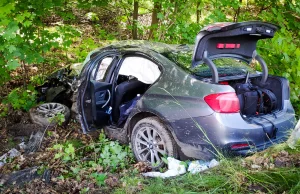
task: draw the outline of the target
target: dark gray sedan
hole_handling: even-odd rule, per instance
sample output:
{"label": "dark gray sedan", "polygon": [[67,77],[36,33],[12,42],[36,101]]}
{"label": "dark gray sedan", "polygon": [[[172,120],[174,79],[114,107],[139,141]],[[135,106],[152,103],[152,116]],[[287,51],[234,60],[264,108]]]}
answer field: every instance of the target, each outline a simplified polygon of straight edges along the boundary
{"label": "dark gray sedan", "polygon": [[123,143],[130,143],[137,160],[150,162],[153,167],[160,167],[162,163],[162,157],[171,156],[182,159],[190,158],[208,160],[221,154],[232,155],[245,155],[265,149],[275,143],[285,141],[289,130],[294,127],[295,118],[289,95],[289,82],[282,77],[268,75],[268,69],[264,61],[256,52],[256,44],[258,40],[273,37],[277,27],[269,23],[257,22],[243,22],[241,23],[220,23],[209,26],[200,31],[197,37],[195,46],[183,45],[169,45],[161,43],[153,43],[145,41],[128,41],[116,43],[104,48],[96,50],[89,55],[84,63],[79,79],[77,105],[83,132],[87,133],[92,130],[103,128],[108,136]]}

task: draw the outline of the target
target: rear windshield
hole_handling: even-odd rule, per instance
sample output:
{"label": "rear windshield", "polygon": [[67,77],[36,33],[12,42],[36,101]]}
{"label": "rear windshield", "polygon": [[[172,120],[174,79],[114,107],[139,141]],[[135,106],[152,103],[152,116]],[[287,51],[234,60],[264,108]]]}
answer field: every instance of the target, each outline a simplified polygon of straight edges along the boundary
{"label": "rear windshield", "polygon": [[[257,72],[249,66],[247,62],[233,58],[219,58],[217,59],[212,60],[216,66],[218,71],[219,77],[236,76],[241,75],[245,75],[248,71],[250,74],[254,74]],[[199,65],[191,71],[192,74],[201,77],[205,78],[209,78],[213,76],[207,64],[202,64],[200,65]]]}
{"label": "rear windshield", "polygon": [[[256,74],[256,72],[255,68],[250,65],[246,62],[235,58],[223,57],[224,58],[219,58],[212,60],[216,66],[220,77],[246,75],[248,71],[251,74]],[[174,62],[183,69],[187,72],[197,77],[202,78],[210,78],[212,77],[212,73],[210,70],[208,65],[204,63],[205,64],[200,64],[195,67],[196,68],[191,68],[192,60],[192,55],[191,51],[186,53],[167,53],[163,55],[173,62]]]}

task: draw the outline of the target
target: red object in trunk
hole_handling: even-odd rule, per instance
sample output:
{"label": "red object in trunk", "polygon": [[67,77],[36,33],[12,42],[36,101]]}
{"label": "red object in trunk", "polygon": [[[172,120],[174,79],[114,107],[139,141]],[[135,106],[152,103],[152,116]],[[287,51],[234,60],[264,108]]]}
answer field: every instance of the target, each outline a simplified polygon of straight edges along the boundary
{"label": "red object in trunk", "polygon": [[211,94],[205,97],[204,98],[205,102],[216,112],[221,113],[236,113],[240,111],[240,105],[237,95],[236,97],[236,93],[232,92],[233,93],[223,93]]}

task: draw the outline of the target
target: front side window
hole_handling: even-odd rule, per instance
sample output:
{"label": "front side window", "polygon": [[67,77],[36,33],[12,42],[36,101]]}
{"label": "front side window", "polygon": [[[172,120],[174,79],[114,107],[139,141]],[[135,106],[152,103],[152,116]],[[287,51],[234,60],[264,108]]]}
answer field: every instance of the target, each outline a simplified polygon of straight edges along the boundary
{"label": "front side window", "polygon": [[119,75],[129,76],[137,78],[140,81],[146,84],[153,84],[159,77],[161,73],[161,72],[156,64],[149,60],[145,58],[141,57],[126,57],[123,62],[121,67],[119,71]]}
{"label": "front side window", "polygon": [[107,75],[108,70],[112,63],[113,57],[107,57],[103,59],[102,59],[97,66],[95,66],[92,72],[91,76],[91,80],[100,81],[104,81],[105,77],[106,73]]}

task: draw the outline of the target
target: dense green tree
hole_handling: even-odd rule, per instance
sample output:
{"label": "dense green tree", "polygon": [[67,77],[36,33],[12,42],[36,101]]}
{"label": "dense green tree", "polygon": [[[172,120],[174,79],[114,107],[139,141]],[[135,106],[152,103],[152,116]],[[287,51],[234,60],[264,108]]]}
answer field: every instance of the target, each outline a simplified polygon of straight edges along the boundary
{"label": "dense green tree", "polygon": [[[182,44],[186,43],[193,44],[196,35],[202,27],[210,23],[219,22],[234,22],[250,20],[259,20],[271,22],[280,26],[281,28],[273,39],[259,42],[258,49],[270,66],[271,73],[287,77],[291,83],[291,97],[295,105],[299,107],[300,81],[299,44],[300,16],[300,2],[293,0],[178,0],[24,0],[20,1],[2,0],[0,6],[0,86],[10,80],[11,71],[20,68],[25,86],[29,78],[26,67],[35,64],[42,65],[42,75],[49,56],[53,61],[53,55],[49,55],[50,50],[57,49],[58,53],[68,53],[75,37],[80,36],[79,44],[75,50],[76,57],[81,60],[89,50],[100,45],[99,40],[124,39],[147,39],[171,43]],[[93,30],[92,37],[79,33],[78,25],[86,22],[87,15]]]}

